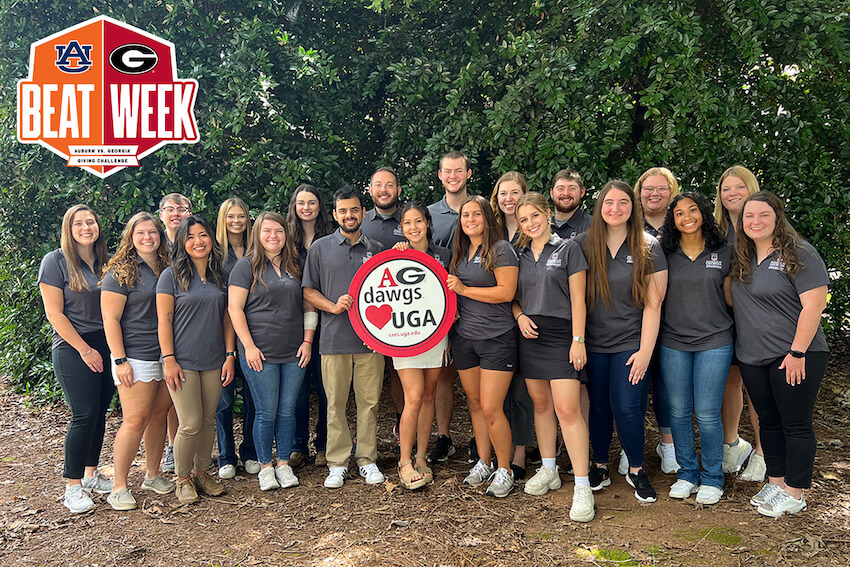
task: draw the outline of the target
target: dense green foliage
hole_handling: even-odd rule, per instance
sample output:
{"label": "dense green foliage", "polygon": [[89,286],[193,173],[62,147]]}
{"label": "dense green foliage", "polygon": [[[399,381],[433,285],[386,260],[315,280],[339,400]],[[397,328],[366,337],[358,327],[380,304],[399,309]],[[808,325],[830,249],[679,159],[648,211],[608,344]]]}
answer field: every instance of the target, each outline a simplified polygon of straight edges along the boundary
{"label": "dense green foliage", "polygon": [[[624,0],[561,2],[524,0],[456,3],[410,0],[353,3],[349,0],[254,0],[249,2],[166,0],[74,2],[20,0],[0,6],[0,216],[0,299],[0,368],[20,383],[37,385],[50,378],[48,335],[34,282],[39,258],[57,245],[61,212],[72,203],[87,202],[103,213],[112,244],[123,222],[138,210],[153,210],[162,193],[177,191],[190,195],[198,210],[212,217],[220,200],[239,194],[255,209],[283,209],[297,183],[312,182],[328,193],[344,182],[363,184],[376,165],[393,164],[400,170],[406,193],[431,202],[442,193],[435,175],[439,154],[461,148],[474,158],[472,190],[488,194],[497,175],[514,168],[525,173],[534,189],[547,189],[552,173],[567,166],[581,170],[592,190],[614,176],[632,182],[650,165],[664,165],[675,171],[683,186],[713,194],[719,174],[731,164],[742,163],[756,172],[764,187],[785,196],[795,225],[841,277],[834,282],[829,312],[833,324],[842,322],[850,306],[850,237],[847,230],[850,195],[842,186],[850,179],[849,20],[846,4],[819,0],[628,1]],[[41,148],[16,143],[16,79],[26,77],[30,43],[102,12],[174,42],[180,76],[197,78],[200,88],[196,110],[202,137],[195,146],[170,146],[105,180],[71,167]]]}

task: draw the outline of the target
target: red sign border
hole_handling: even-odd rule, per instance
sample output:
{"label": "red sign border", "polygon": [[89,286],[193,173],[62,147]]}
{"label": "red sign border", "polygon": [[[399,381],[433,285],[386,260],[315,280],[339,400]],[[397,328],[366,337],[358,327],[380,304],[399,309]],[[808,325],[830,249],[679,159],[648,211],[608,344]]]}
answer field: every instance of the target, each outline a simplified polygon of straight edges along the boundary
{"label": "red sign border", "polygon": [[[446,281],[448,274],[441,264],[434,258],[425,253],[410,248],[404,251],[392,249],[384,251],[372,257],[358,269],[349,287],[349,294],[353,299],[353,303],[348,312],[352,326],[357,334],[370,349],[387,356],[404,357],[415,356],[426,352],[438,344],[449,331],[454,322],[457,305],[456,294],[448,289]],[[383,342],[370,333],[361,319],[359,311],[359,292],[366,278],[370,274],[378,267],[390,261],[399,259],[412,260],[423,265],[437,275],[447,300],[443,321],[439,324],[436,331],[428,339],[415,345],[407,347],[397,347]]]}

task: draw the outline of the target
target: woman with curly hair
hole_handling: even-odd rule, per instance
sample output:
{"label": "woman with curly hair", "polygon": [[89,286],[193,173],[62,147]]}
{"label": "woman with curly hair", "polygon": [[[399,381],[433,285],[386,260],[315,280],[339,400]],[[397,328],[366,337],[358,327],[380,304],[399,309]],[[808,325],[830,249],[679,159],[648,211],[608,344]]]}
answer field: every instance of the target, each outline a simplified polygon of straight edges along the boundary
{"label": "woman with curly hair", "polygon": [[515,211],[518,200],[528,192],[528,185],[523,175],[516,171],[509,171],[501,176],[496,182],[490,198],[490,205],[495,218],[496,235],[514,244],[521,235],[515,215]]}
{"label": "woman with curly hair", "polygon": [[[732,249],[720,234],[706,199],[698,193],[686,192],[675,197],[671,203],[663,226],[661,243],[668,263],[668,286],[663,309],[659,359],[670,411],[676,461],[680,465],[675,482],[668,493],[671,498],[685,499],[696,492],[696,501],[701,504],[716,504],[723,494],[723,433],[720,409],[727,375],[733,352],[733,321],[727,310],[727,296],[732,256]],[[695,447],[694,415],[698,424],[702,459],[702,471]]]}
{"label": "woman with curly hair", "polygon": [[829,278],[823,260],[809,243],[801,239],[786,218],[782,201],[771,192],[761,191],[747,197],[736,227],[735,256],[732,268],[731,293],[737,331],[736,350],[744,382],[759,416],[768,481],[751,500],[761,514],[776,517],[805,510],[806,503],[803,491],[810,488],[817,443],[813,427],[813,409],[827,365],[828,347],[820,321],[826,304]]}
{"label": "woman with curly hair", "polygon": [[210,496],[220,496],[225,489],[207,474],[215,437],[215,414],[222,387],[233,381],[235,360],[235,335],[227,310],[227,299],[222,264],[222,252],[208,223],[197,214],[184,219],[177,228],[172,254],[172,265],[163,271],[157,283],[156,298],[159,340],[166,382],[179,419],[179,425],[174,446],[174,453],[177,478],[176,496],[182,504],[198,501],[198,490]]}
{"label": "woman with curly hair", "polygon": [[113,452],[114,472],[114,486],[106,501],[116,510],[131,510],[137,507],[135,499],[127,488],[127,477],[143,436],[145,441],[146,475],[140,488],[160,494],[168,494],[174,490],[174,484],[157,474],[165,438],[166,417],[172,405],[159,359],[160,350],[157,336],[156,287],[158,276],[169,264],[169,248],[163,229],[153,214],[142,212],[133,216],[124,229],[118,249],[108,264],[101,285],[101,308],[106,339],[111,351],[111,369],[121,402],[123,420],[115,439]]}
{"label": "woman with curly hair", "polygon": [[104,478],[97,469],[105,427],[105,415],[114,393],[114,385],[104,362],[110,355],[104,334],[100,306],[100,279],[108,259],[105,240],[98,217],[90,207],[80,204],[67,209],[62,222],[60,248],[49,253],[42,260],[37,278],[47,317],[53,327],[52,360],[55,375],[71,411],[71,421],[65,439],[65,461],[63,475],[66,480],[64,504],[72,513],[81,513],[95,508],[89,492],[109,493],[113,483]]}
{"label": "woman with curly hair", "polygon": [[[503,406],[517,363],[517,343],[515,323],[512,318],[511,303],[515,295],[518,275],[518,261],[512,246],[497,233],[491,206],[482,196],[470,196],[460,207],[452,260],[449,267],[448,288],[458,295],[458,319],[453,328],[450,339],[453,358],[466,394],[479,458],[463,482],[476,487],[493,477],[486,494],[503,498],[510,493],[514,484],[511,468],[511,431]],[[496,449],[498,468],[491,464],[491,447]]]}

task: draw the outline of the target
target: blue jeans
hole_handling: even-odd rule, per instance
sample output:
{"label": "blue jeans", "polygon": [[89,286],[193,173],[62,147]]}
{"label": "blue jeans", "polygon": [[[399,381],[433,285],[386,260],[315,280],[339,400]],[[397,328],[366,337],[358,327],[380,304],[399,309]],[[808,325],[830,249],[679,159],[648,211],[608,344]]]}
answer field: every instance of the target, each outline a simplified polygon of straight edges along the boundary
{"label": "blue jeans", "polygon": [[327,442],[327,399],[322,382],[321,363],[321,357],[319,353],[319,339],[318,332],[314,338],[312,357],[306,369],[306,374],[299,393],[295,412],[295,432],[293,444],[293,450],[303,452],[306,456],[308,452],[309,430],[309,407],[311,387],[315,388],[318,398],[318,414],[314,444],[317,451],[325,451]]}
{"label": "blue jeans", "polygon": [[282,363],[276,364],[265,362],[261,371],[257,372],[251,369],[244,358],[240,356],[240,363],[244,375],[249,384],[256,412],[253,430],[255,445],[260,463],[265,464],[273,462],[272,447],[276,439],[277,459],[288,460],[291,452],[294,432],[296,400],[305,374],[305,369],[298,366],[298,362]]}
{"label": "blue jeans", "polygon": [[589,426],[594,462],[601,464],[608,463],[608,454],[613,434],[613,421],[615,421],[620,442],[628,457],[631,467],[643,467],[644,429],[644,419],[650,376],[646,376],[636,385],[631,384],[628,379],[631,367],[626,365],[627,361],[637,350],[631,350],[618,353],[600,353],[588,352],[588,360],[586,368],[588,376],[587,388],[590,400]]}
{"label": "blue jeans", "polygon": [[[653,408],[654,413],[661,434],[671,434],[671,429],[670,421],[671,419],[669,399],[666,386],[662,378],[662,373],[660,365],[660,352],[657,347],[651,359],[648,371],[651,377],[651,384]],[[644,407],[644,415],[646,411],[646,407]]]}
{"label": "blue jeans", "polygon": [[[705,351],[687,352],[660,346],[660,363],[670,405],[672,434],[674,438],[676,459],[680,467],[676,477],[698,485],[707,485],[722,489],[724,482],[722,466],[724,433],[721,412],[726,380],[733,355],[733,343]],[[694,415],[699,428],[702,460],[702,473],[695,447]]]}
{"label": "blue jeans", "polygon": [[239,447],[239,457],[244,462],[248,460],[257,460],[257,456],[253,438],[253,427],[255,415],[254,405],[249,386],[242,373],[241,368],[237,368],[236,377],[230,384],[222,389],[216,412],[216,428],[219,451],[218,466],[222,467],[228,464],[236,466],[237,462],[237,457],[233,431],[233,415],[234,403],[236,395],[237,381],[242,382],[242,392],[243,404],[242,408],[243,422],[243,441]]}

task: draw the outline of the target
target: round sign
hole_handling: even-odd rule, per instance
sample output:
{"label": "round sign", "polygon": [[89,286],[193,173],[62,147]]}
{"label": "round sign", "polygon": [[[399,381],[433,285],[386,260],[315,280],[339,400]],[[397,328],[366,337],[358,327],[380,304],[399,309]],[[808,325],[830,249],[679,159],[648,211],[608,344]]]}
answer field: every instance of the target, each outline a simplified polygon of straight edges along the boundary
{"label": "round sign", "polygon": [[439,343],[448,332],[454,320],[456,309],[456,295],[446,287],[447,272],[436,259],[424,253],[411,249],[403,251],[388,250],[372,257],[358,270],[353,279],[349,291],[354,301],[348,313],[354,330],[369,348],[386,356],[407,357],[424,353]]}

